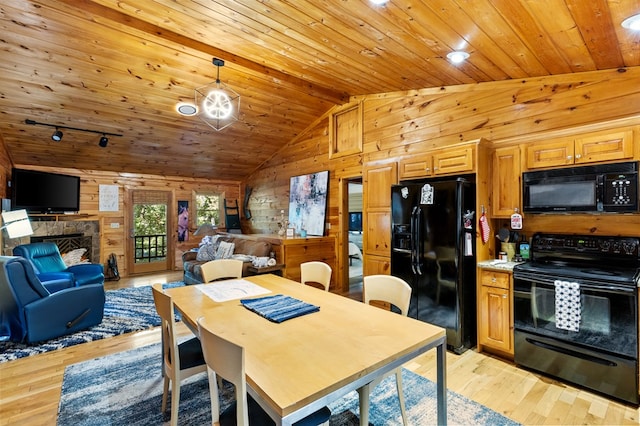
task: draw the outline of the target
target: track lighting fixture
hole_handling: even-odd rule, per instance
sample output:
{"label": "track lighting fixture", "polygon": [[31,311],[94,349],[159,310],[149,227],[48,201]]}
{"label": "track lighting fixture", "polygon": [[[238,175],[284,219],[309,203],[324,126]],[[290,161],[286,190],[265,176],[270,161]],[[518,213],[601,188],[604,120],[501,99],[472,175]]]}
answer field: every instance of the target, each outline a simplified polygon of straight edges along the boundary
{"label": "track lighting fixture", "polygon": [[61,141],[62,137],[63,137],[63,133],[56,127],[56,129],[51,138],[55,141]]}
{"label": "track lighting fixture", "polygon": [[112,133],[95,130],[85,129],[44,123],[34,121],[26,118],[25,123],[31,125],[40,125],[44,126],[53,127],[56,129],[51,138],[55,141],[60,141],[64,135],[60,129],[66,129],[84,132],[95,133],[102,135],[99,141],[99,146],[103,148],[107,146],[108,142],[107,135],[112,136],[116,136],[121,137],[124,135],[120,134]]}

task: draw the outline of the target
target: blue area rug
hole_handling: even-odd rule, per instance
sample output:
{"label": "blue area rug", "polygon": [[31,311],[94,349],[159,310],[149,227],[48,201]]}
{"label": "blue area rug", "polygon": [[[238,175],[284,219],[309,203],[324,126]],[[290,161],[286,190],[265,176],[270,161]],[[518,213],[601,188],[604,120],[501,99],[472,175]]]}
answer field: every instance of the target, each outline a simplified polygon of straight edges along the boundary
{"label": "blue area rug", "polygon": [[[122,425],[139,426],[168,424],[169,414],[160,412],[162,391],[160,344],[155,344],[69,366],[65,369],[57,426],[101,426]],[[427,425],[436,424],[436,385],[431,381],[404,369],[403,377],[406,405],[410,425]],[[180,394],[179,425],[211,425],[210,401],[207,375],[203,373],[183,381]],[[448,423],[454,425],[472,425],[517,426],[515,422],[475,402],[453,392],[448,392]],[[372,391],[370,409],[370,423],[374,425],[402,425],[394,377],[387,378]],[[333,414],[330,422],[331,426],[358,426],[358,393],[352,392],[329,406]],[[221,409],[225,408],[231,403],[232,391],[227,387],[221,394]]]}
{"label": "blue area rug", "polygon": [[[86,330],[36,344],[26,344],[10,342],[0,342],[0,363],[79,344],[115,336],[126,333],[143,330],[160,325],[160,318],[156,312],[152,294],[151,286],[145,286],[105,291],[106,300],[103,321],[99,324]],[[165,288],[184,286],[184,282],[175,282],[162,285]]]}

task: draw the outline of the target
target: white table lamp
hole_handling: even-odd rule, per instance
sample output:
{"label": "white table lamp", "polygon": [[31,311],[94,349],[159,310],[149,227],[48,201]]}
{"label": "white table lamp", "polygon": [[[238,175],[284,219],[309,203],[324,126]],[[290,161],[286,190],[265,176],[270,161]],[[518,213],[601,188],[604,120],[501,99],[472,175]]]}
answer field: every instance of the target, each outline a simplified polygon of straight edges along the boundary
{"label": "white table lamp", "polygon": [[34,234],[33,232],[28,215],[26,210],[22,209],[23,210],[10,211],[2,212],[2,217],[4,224],[0,229],[6,229],[10,239],[18,238]]}

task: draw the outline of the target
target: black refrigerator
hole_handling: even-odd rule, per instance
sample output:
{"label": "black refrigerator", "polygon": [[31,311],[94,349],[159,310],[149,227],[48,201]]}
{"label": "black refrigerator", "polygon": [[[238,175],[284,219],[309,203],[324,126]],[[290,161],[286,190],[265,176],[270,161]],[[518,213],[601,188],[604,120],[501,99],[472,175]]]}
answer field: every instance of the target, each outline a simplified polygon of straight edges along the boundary
{"label": "black refrigerator", "polygon": [[392,186],[392,237],[391,274],[404,280],[413,288],[408,316],[445,328],[448,348],[459,354],[476,345],[476,252],[475,239],[476,225],[475,209],[476,203],[474,174],[461,177],[408,181]]}

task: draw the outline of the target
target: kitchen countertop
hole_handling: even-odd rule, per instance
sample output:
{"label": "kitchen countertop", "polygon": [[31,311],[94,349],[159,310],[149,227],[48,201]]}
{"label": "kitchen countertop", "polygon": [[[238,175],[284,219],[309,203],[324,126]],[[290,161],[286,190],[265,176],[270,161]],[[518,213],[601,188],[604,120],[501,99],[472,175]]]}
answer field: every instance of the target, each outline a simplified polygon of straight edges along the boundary
{"label": "kitchen countertop", "polygon": [[492,259],[490,260],[481,261],[477,263],[477,267],[485,269],[490,269],[504,271],[512,272],[514,267],[515,266],[524,262],[503,261],[496,259]]}

